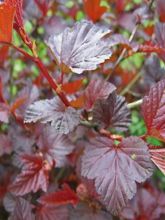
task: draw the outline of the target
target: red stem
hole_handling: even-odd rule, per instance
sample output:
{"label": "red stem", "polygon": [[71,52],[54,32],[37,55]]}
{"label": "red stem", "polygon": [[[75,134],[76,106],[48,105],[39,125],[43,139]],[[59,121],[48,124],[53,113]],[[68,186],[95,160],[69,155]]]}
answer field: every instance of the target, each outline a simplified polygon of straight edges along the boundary
{"label": "red stem", "polygon": [[12,47],[18,51],[22,54],[27,58],[31,60],[36,63],[36,64],[41,71],[41,72],[45,78],[46,78],[50,85],[53,90],[54,88],[54,90],[57,94],[61,100],[67,107],[71,105],[70,104],[69,101],[68,101],[66,96],[62,90],[61,91],[61,86],[57,84],[55,80],[52,78],[47,69],[44,65],[40,59],[33,56],[32,56],[22,49],[17,47],[14,45],[10,43],[6,42],[0,42],[1,43]]}

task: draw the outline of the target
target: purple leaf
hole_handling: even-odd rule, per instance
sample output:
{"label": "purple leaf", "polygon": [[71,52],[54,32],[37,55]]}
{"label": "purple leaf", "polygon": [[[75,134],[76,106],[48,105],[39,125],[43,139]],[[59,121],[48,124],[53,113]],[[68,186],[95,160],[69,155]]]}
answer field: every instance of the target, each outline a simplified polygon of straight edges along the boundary
{"label": "purple leaf", "polygon": [[95,181],[95,185],[97,193],[101,195],[101,201],[106,205],[107,209],[111,211],[112,214],[117,215],[127,204],[128,200],[132,198],[136,192],[136,182],[140,183],[144,181],[152,175],[152,164],[149,153],[147,144],[144,141],[137,137],[131,137],[123,139],[121,143],[118,146],[114,145],[113,141],[105,137],[98,137],[91,140],[86,149],[82,158],[82,165],[81,172],[82,176]]}
{"label": "purple leaf", "polygon": [[16,201],[15,207],[13,212],[9,218],[9,220],[35,220],[34,215],[32,212],[32,206],[29,202],[22,198],[18,198]]}
{"label": "purple leaf", "polygon": [[60,66],[63,71],[69,68],[72,71],[79,74],[87,70],[94,70],[97,68],[98,64],[102,63],[107,59],[109,59],[112,53],[108,46],[108,40],[104,39],[105,36],[110,33],[110,30],[106,30],[100,26],[95,25],[88,21],[82,21],[77,23],[71,28],[67,28],[59,35],[51,36],[47,42],[54,55],[57,62]]}
{"label": "purple leaf", "polygon": [[24,122],[27,123],[35,122],[39,121],[42,123],[46,123],[51,122],[51,126],[55,128],[59,133],[67,134],[70,132],[72,132],[79,123],[79,120],[80,112],[75,109],[71,107],[66,107],[61,100],[57,97],[54,98],[49,100],[48,99],[44,100],[37,101],[30,105],[26,112]]}
{"label": "purple leaf", "polygon": [[164,94],[165,86],[165,80],[161,80],[156,84],[152,86],[150,90],[148,95],[143,98],[142,111],[145,123],[147,127],[147,133],[152,136],[158,138],[162,140],[165,140],[165,92]]}
{"label": "purple leaf", "polygon": [[98,123],[99,126],[105,128],[114,128],[119,131],[126,131],[131,121],[130,116],[130,112],[128,108],[127,109],[127,104],[124,97],[116,95],[115,91],[114,93],[110,94],[108,98],[104,100],[105,99],[100,100],[102,99],[97,100],[94,106],[93,111],[93,121],[97,123]]}
{"label": "purple leaf", "polygon": [[53,163],[54,160],[55,162],[55,166],[57,167],[61,167],[65,165],[67,161],[67,160],[66,156],[73,152],[74,146],[66,135],[60,134],[58,134],[52,127],[48,127],[48,125],[42,132],[37,143],[37,145],[42,153],[43,153],[45,159],[51,163],[49,164]]}
{"label": "purple leaf", "polygon": [[114,85],[101,79],[96,79],[98,80],[91,80],[85,91],[85,95],[84,93],[85,99],[85,108],[88,110],[92,108],[96,100],[101,99],[107,99],[108,97],[116,88]]}

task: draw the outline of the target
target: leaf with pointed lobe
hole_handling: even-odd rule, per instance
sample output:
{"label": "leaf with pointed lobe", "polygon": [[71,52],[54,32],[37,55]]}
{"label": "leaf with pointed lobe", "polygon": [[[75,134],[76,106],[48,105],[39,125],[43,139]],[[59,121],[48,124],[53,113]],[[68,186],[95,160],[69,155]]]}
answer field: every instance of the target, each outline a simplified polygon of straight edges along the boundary
{"label": "leaf with pointed lobe", "polygon": [[152,86],[149,91],[148,95],[143,98],[142,111],[142,112],[146,126],[147,126],[147,134],[151,136],[155,137],[161,140],[165,140],[165,91],[165,81],[164,79],[160,81]]}
{"label": "leaf with pointed lobe", "polygon": [[92,108],[96,100],[101,99],[107,99],[110,94],[117,89],[116,88],[113,84],[112,84],[102,79],[99,79],[95,80],[91,80],[85,91],[84,95],[85,107],[88,110]]}
{"label": "leaf with pointed lobe", "polygon": [[44,100],[37,101],[30,105],[26,111],[24,122],[27,123],[36,122],[38,121],[45,124],[46,123],[50,122],[52,127],[54,127],[57,132],[65,134],[72,132],[79,123],[80,112],[75,109],[71,107],[66,107],[62,101],[57,97],[54,98],[49,100],[48,99]]}
{"label": "leaf with pointed lobe", "polygon": [[101,195],[101,200],[106,206],[109,211],[114,215],[118,215],[121,210],[127,205],[128,200],[132,199],[132,198],[136,192],[136,183],[140,183],[144,181],[152,175],[152,164],[149,153],[147,144],[144,141],[137,137],[130,137],[123,139],[121,143],[117,147],[110,138],[103,137],[97,137],[92,139],[91,139],[85,150],[83,157],[82,155],[81,175],[89,179],[94,180],[97,193]]}
{"label": "leaf with pointed lobe", "polygon": [[78,198],[75,192],[66,184],[64,184],[62,189],[55,192],[49,193],[51,194],[44,195],[41,197],[40,197],[39,201],[41,204],[54,205],[64,205],[69,204],[76,205],[78,202]]}
{"label": "leaf with pointed lobe", "polygon": [[13,212],[9,218],[9,220],[35,220],[34,214],[32,212],[32,207],[33,207],[29,202],[24,199],[19,197],[19,198],[16,199],[14,211]]}
{"label": "leaf with pointed lobe", "polygon": [[114,91],[113,93],[111,93],[107,99],[100,99],[95,102],[93,110],[93,121],[97,123],[98,123],[99,126],[103,128],[114,128],[119,131],[123,131],[127,130],[129,125],[130,125],[131,120],[130,116],[130,112],[127,106],[127,104],[125,100],[125,97],[117,95]]}
{"label": "leaf with pointed lobe", "polygon": [[96,21],[100,20],[101,16],[107,11],[107,7],[99,5],[101,4],[101,1],[99,0],[83,0],[84,8],[85,12],[91,21],[92,20],[94,22],[98,22]]}
{"label": "leaf with pointed lobe", "polygon": [[15,180],[11,185],[9,188],[10,192],[14,193],[13,194],[21,196],[26,194],[30,192],[36,192],[40,189],[41,189],[46,192],[47,191],[48,183],[49,176],[48,176],[50,168],[49,164],[46,163],[41,156],[24,154],[22,155],[23,167],[21,173],[17,176]]}
{"label": "leaf with pointed lobe", "polygon": [[54,129],[53,127],[47,126],[46,126],[41,133],[37,142],[37,147],[38,145],[39,149],[43,154],[45,159],[51,164],[54,162],[56,167],[63,167],[67,162],[67,155],[71,154],[73,151],[74,147],[67,135],[57,133]]}
{"label": "leaf with pointed lobe", "polygon": [[0,41],[3,42],[11,42],[12,40],[12,33],[14,17],[15,12],[15,8],[11,6],[6,4],[7,3],[3,3],[1,4],[0,5]]}
{"label": "leaf with pointed lobe", "polygon": [[164,175],[165,175],[165,148],[161,148],[163,149],[150,149],[151,159],[157,167],[161,170]]}
{"label": "leaf with pointed lobe", "polygon": [[74,25],[72,29],[66,28],[61,34],[52,36],[49,39],[47,43],[55,57],[58,64],[61,68],[63,72],[67,72],[70,70],[75,73],[81,74],[83,72],[87,70],[95,70],[99,64],[103,63],[107,59],[109,59],[112,53],[108,46],[108,41],[104,37],[111,32],[110,31],[84,20],[85,21],[78,22]]}

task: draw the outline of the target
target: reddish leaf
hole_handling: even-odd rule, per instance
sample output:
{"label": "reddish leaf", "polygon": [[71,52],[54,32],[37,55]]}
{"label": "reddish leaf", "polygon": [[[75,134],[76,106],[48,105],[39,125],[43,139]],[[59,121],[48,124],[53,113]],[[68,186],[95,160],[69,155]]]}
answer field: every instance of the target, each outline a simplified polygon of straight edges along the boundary
{"label": "reddish leaf", "polygon": [[44,204],[45,205],[41,205],[37,207],[36,214],[36,220],[68,220],[69,216],[68,215],[68,211],[66,207],[60,206],[48,206]]}
{"label": "reddish leaf", "polygon": [[83,0],[85,12],[89,18],[90,19],[94,22],[98,22],[96,21],[100,20],[101,16],[107,11],[107,7],[99,5],[101,4],[101,1],[99,0]]}
{"label": "reddish leaf", "polygon": [[162,219],[160,218],[161,214],[165,214],[165,194],[160,192],[156,191],[156,193],[152,191],[151,192],[146,190],[142,188],[138,190],[136,195],[128,207],[123,210],[121,215],[121,219],[138,220],[158,220]]}
{"label": "reddish leaf", "polygon": [[103,63],[106,59],[110,58],[112,53],[108,46],[108,40],[105,39],[105,36],[110,33],[110,31],[93,24],[88,21],[82,21],[75,24],[72,29],[67,28],[59,35],[53,35],[48,39],[48,44],[53,53],[58,64],[61,68],[63,72],[68,72],[68,68],[73,72],[80,74],[86,70],[95,70],[99,64]]}
{"label": "reddish leaf", "polygon": [[37,145],[42,153],[43,153],[45,159],[51,164],[54,162],[56,167],[61,167],[65,165],[67,161],[67,160],[66,156],[72,153],[74,146],[66,135],[56,133],[56,132],[54,129],[54,128],[46,126],[41,133],[41,134],[37,143]]}
{"label": "reddish leaf", "polygon": [[67,134],[75,129],[75,127],[79,124],[79,120],[80,112],[71,107],[66,107],[61,100],[57,97],[54,98],[49,100],[42,100],[35,102],[29,106],[29,107],[26,112],[25,117],[25,123],[28,123],[40,121],[42,123],[46,123],[51,122],[51,124],[56,130],[57,131],[64,134]]}
{"label": "reddish leaf", "polygon": [[151,156],[151,158],[155,165],[161,170],[164,175],[165,175],[165,149],[163,148],[161,149],[156,149],[150,150]]}
{"label": "reddish leaf", "polygon": [[129,125],[131,121],[130,116],[130,112],[125,101],[125,98],[121,96],[116,95],[115,91],[114,93],[110,94],[108,98],[102,100],[100,99],[96,101],[93,110],[93,121],[98,123],[99,126],[103,128],[114,128],[119,131],[122,131],[127,130]]}
{"label": "reddish leaf", "polygon": [[35,220],[34,214],[32,212],[32,206],[29,202],[22,198],[18,198],[16,201],[15,207],[13,212],[9,218],[9,220]]}
{"label": "reddish leaf", "polygon": [[67,93],[65,94],[73,94],[80,90],[83,86],[83,80],[85,79],[79,79],[72,82],[69,82],[62,85],[62,89]]}
{"label": "reddish leaf", "polygon": [[103,80],[97,79],[99,80],[94,80],[90,81],[89,85],[88,86],[85,91],[84,97],[85,103],[85,108],[88,110],[92,108],[96,100],[101,99],[107,99],[110,94],[117,88],[112,84]]}
{"label": "reddish leaf", "polygon": [[15,20],[16,24],[20,27],[23,27],[23,21],[22,8],[23,0],[5,0],[5,2],[8,6],[8,7],[10,6],[15,8],[16,9]]}
{"label": "reddish leaf", "polygon": [[148,95],[144,97],[142,107],[142,111],[145,123],[147,127],[147,134],[160,139],[165,140],[165,92],[164,94],[165,86],[165,80],[161,80],[161,81],[151,87],[151,88]]}
{"label": "reddish leaf", "polygon": [[44,196],[40,197],[39,202],[43,204],[50,205],[60,205],[71,204],[76,205],[78,202],[78,198],[75,192],[66,184],[64,184],[62,189],[58,191],[51,193],[47,195],[42,195]]}
{"label": "reddish leaf", "polygon": [[131,137],[123,139],[121,143],[118,146],[114,145],[113,141],[107,138],[103,137],[98,137],[91,140],[86,149],[82,158],[82,169],[81,174],[86,178],[94,180],[97,193],[101,195],[101,199],[111,213],[115,214],[119,214],[123,207],[127,205],[128,200],[132,198],[136,192],[136,182],[140,183],[144,181],[151,176],[152,172],[152,164],[151,162],[147,144],[144,141],[137,137]]}
{"label": "reddish leaf", "polygon": [[12,38],[13,21],[14,20],[15,8],[4,3],[2,4],[0,4],[0,41],[7,42],[11,42]]}
{"label": "reddish leaf", "polygon": [[40,189],[44,190],[42,191],[47,191],[48,183],[48,171],[50,170],[50,166],[45,162],[41,156],[35,156],[24,154],[23,156],[22,154],[23,168],[21,172],[16,178],[14,182],[9,188],[11,192],[17,195],[23,195],[28,193],[32,191],[32,192],[36,192]]}

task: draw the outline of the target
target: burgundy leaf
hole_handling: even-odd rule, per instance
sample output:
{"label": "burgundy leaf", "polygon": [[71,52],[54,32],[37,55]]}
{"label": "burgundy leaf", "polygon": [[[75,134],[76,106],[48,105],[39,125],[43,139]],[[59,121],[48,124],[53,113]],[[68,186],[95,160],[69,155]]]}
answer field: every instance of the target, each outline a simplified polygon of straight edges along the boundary
{"label": "burgundy leaf", "polygon": [[165,138],[165,92],[164,94],[165,86],[165,80],[161,80],[161,81],[151,87],[151,88],[148,95],[144,97],[142,107],[142,111],[145,123],[147,127],[148,136],[149,135],[164,140]]}
{"label": "burgundy leaf", "polygon": [[40,205],[37,207],[36,214],[36,220],[68,220],[68,211],[66,207],[64,206],[50,206],[43,204],[45,205]]}
{"label": "burgundy leaf", "polygon": [[57,97],[54,98],[49,100],[48,99],[44,100],[37,101],[30,105],[26,112],[25,117],[25,123],[28,123],[40,121],[42,123],[46,123],[51,122],[51,126],[55,128],[59,133],[67,134],[75,129],[75,127],[79,124],[79,120],[80,112],[75,109],[71,107],[66,107],[62,101]]}
{"label": "burgundy leaf", "polygon": [[164,214],[165,212],[165,194],[157,191],[156,193],[151,191],[151,192],[146,190],[142,188],[138,190],[136,195],[131,202],[129,206],[130,207],[124,208],[124,209],[121,214],[122,219],[137,220],[156,220],[160,219],[161,214]]}
{"label": "burgundy leaf", "polygon": [[78,198],[75,192],[66,184],[64,184],[62,189],[58,191],[45,195],[44,194],[41,198],[40,196],[39,202],[42,204],[51,205],[60,205],[71,204],[76,205],[78,202]]}
{"label": "burgundy leaf", "polygon": [[44,157],[50,164],[54,162],[56,167],[61,167],[65,165],[67,161],[67,160],[66,156],[72,153],[74,146],[66,135],[60,134],[55,131],[52,127],[48,126],[46,126],[43,130],[41,134],[37,143],[37,145],[42,153],[43,153]]}
{"label": "burgundy leaf", "polygon": [[107,99],[108,97],[116,88],[114,85],[101,79],[96,79],[98,80],[91,80],[88,86],[85,91],[84,97],[85,103],[85,108],[88,110],[92,108],[96,100],[101,99]]}
{"label": "burgundy leaf", "polygon": [[136,182],[140,183],[144,181],[151,176],[152,172],[152,165],[147,145],[144,141],[137,137],[133,137],[125,138],[118,146],[114,145],[113,141],[105,137],[98,137],[91,140],[86,149],[82,158],[82,168],[81,172],[82,176],[86,177],[95,181],[95,185],[97,193],[100,194],[102,202],[106,205],[107,209],[111,211],[115,215],[119,214],[123,207],[127,205],[128,200],[132,198],[136,192]]}
{"label": "burgundy leaf", "polygon": [[111,56],[112,52],[108,47],[108,41],[104,37],[111,32],[110,31],[96,25],[95,25],[88,21],[82,21],[75,24],[72,29],[66,28],[60,35],[56,35],[49,37],[48,44],[54,55],[57,62],[61,66],[62,71],[66,71],[68,68],[72,71],[79,74],[86,70],[94,70],[97,68],[98,64],[102,63]]}
{"label": "burgundy leaf", "polygon": [[165,148],[161,148],[163,149],[152,149],[150,150],[151,156],[151,158],[155,165],[161,170],[164,175],[165,175]]}
{"label": "burgundy leaf", "polygon": [[114,128],[119,131],[122,131],[127,130],[128,127],[131,121],[130,116],[130,112],[125,101],[125,98],[121,96],[116,95],[116,93],[114,92],[106,99],[100,99],[96,101],[93,110],[93,121],[98,123],[99,126],[103,128]]}
{"label": "burgundy leaf", "polygon": [[35,220],[34,215],[32,212],[32,206],[29,202],[22,198],[17,198],[16,201],[15,207],[13,212],[9,218],[9,220]]}
{"label": "burgundy leaf", "polygon": [[36,192],[40,189],[41,189],[46,192],[47,191],[48,183],[48,172],[50,169],[50,168],[49,164],[45,162],[41,156],[30,155],[24,154],[23,156],[22,154],[23,167],[21,172],[16,178],[9,188],[10,191],[16,195],[23,195],[28,193],[32,191],[32,192]]}

